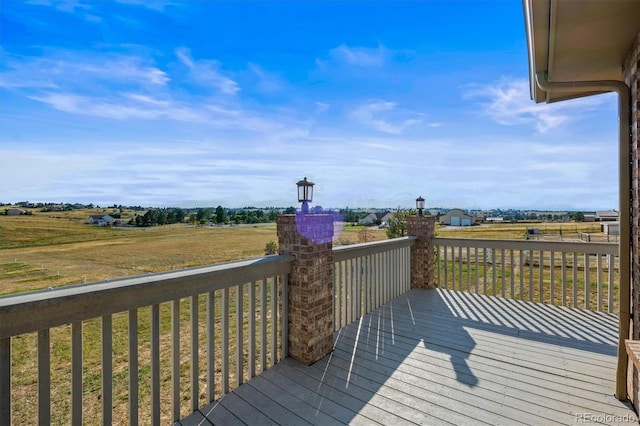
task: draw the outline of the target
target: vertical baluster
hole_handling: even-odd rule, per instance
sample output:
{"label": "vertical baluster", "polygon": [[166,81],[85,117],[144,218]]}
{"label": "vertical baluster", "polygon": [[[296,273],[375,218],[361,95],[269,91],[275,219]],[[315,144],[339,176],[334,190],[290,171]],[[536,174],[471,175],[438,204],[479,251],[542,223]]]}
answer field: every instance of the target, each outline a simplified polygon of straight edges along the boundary
{"label": "vertical baluster", "polygon": [[437,245],[435,245],[436,251],[436,271],[437,281],[438,287],[442,286],[441,275],[441,266],[442,268],[441,261],[441,256],[440,254],[441,250],[441,246]]}
{"label": "vertical baluster", "polygon": [[[406,287],[406,291],[409,291],[411,288],[411,251],[410,247],[406,247],[405,250],[405,261]],[[431,283],[432,285],[435,283]]]}
{"label": "vertical baluster", "polygon": [[4,338],[0,340],[0,424],[5,425],[11,425],[11,338]]}
{"label": "vertical baluster", "polygon": [[608,313],[614,313],[614,267],[615,257],[610,254],[607,255],[608,281],[607,279],[608,291]]}
{"label": "vertical baluster", "polygon": [[350,261],[348,260],[343,261],[344,267],[344,288],[343,293],[344,297],[343,306],[344,311],[343,320],[343,324],[345,325],[349,324],[350,320],[351,304],[351,295],[350,286],[351,282],[350,273]]}
{"label": "vertical baluster", "polygon": [[506,295],[506,287],[505,266],[505,249],[500,249],[501,257],[501,296],[504,298]]}
{"label": "vertical baluster", "polygon": [[190,314],[191,324],[191,411],[194,412],[199,408],[199,323],[198,319],[199,315],[199,299],[198,295],[193,295],[191,298]]}
{"label": "vertical baluster", "polygon": [[401,255],[402,254],[401,249],[393,250],[394,259],[395,259],[393,266],[393,270],[394,274],[397,278],[396,292],[395,297],[400,296],[403,292],[403,277],[404,277],[403,273]]}
{"label": "vertical baluster", "polygon": [[341,292],[341,302],[340,306],[341,314],[341,325],[345,327],[348,323],[348,284],[347,280],[348,272],[348,266],[347,261],[342,261],[341,264],[340,290]]}
{"label": "vertical baluster", "polygon": [[385,269],[387,278],[387,282],[389,283],[388,290],[389,290],[388,295],[386,302],[387,302],[393,299],[395,293],[394,290],[395,278],[393,275],[393,258],[392,253],[386,251],[385,255],[386,261]]}
{"label": "vertical baluster", "polygon": [[381,292],[382,292],[380,260],[380,254],[376,253],[374,256],[375,283],[375,308],[377,309],[381,304]]}
{"label": "vertical baluster", "polygon": [[566,252],[563,251],[561,254],[561,269],[562,291],[562,306],[566,306],[567,290],[566,264]]}
{"label": "vertical baluster", "polygon": [[524,262],[525,264],[524,255],[524,250],[519,250],[519,296],[520,300],[525,300],[524,289]]}
{"label": "vertical baluster", "polygon": [[222,391],[223,395],[229,392],[229,288],[224,288],[222,295],[221,332],[221,369]]}
{"label": "vertical baluster", "polygon": [[107,425],[112,423],[113,400],[112,395],[112,386],[113,376],[112,372],[113,368],[112,363],[112,319],[111,315],[106,315],[102,317],[102,410],[103,424]]}
{"label": "vertical baluster", "polygon": [[443,246],[444,254],[444,288],[447,289],[449,288],[448,283],[448,253],[447,246]]}
{"label": "vertical baluster", "polygon": [[390,283],[388,271],[388,254],[384,252],[380,254],[382,255],[381,259],[382,269],[381,273],[383,278],[383,295],[382,304],[388,303],[389,299],[390,291],[389,289]]}
{"label": "vertical baluster", "polygon": [[281,334],[282,334],[281,340],[282,352],[282,359],[288,356],[288,281],[287,274],[282,274],[280,280],[281,284],[282,310]]}
{"label": "vertical baluster", "polygon": [[40,425],[50,424],[50,399],[51,395],[50,386],[50,331],[48,329],[38,331],[38,416],[38,420]]}
{"label": "vertical baluster", "polygon": [[551,250],[550,255],[550,302],[552,305],[555,304],[555,281],[554,283],[555,275],[555,252]]}
{"label": "vertical baluster", "polygon": [[584,253],[584,271],[585,291],[584,289],[585,295],[585,309],[590,309],[590,298],[591,294],[590,287],[590,256],[588,253]]}
{"label": "vertical baluster", "polygon": [[363,265],[364,269],[363,276],[363,282],[364,304],[364,314],[370,312],[371,308],[371,290],[369,278],[370,276],[370,255],[368,255],[363,257]]}
{"label": "vertical baluster", "polygon": [[138,309],[131,309],[128,313],[128,336],[129,340],[128,347],[129,361],[128,359],[129,371],[128,385],[129,391],[129,424],[133,426],[138,424],[138,413],[139,405],[138,401],[139,395],[139,380],[138,376],[139,372],[138,357]]}
{"label": "vertical baluster", "polygon": [[[243,332],[243,308],[244,284],[236,285],[236,304],[235,308],[236,320],[236,372],[237,386],[241,385],[244,381],[243,362],[244,351]],[[272,324],[275,326],[274,322],[275,320],[272,315]],[[273,283],[271,287],[274,287]]]}
{"label": "vertical baluster", "polygon": [[578,255],[575,251],[573,254],[573,262],[572,279],[573,283],[572,288],[572,296],[573,302],[572,307],[577,309],[578,305],[578,298],[577,294],[578,294],[577,290],[578,286]]}
{"label": "vertical baluster", "polygon": [[207,342],[207,399],[209,403],[215,400],[215,370],[216,372],[215,363],[215,292],[209,292],[207,295],[207,322],[206,326],[207,334],[206,338]]}
{"label": "vertical baluster", "polygon": [[171,304],[171,364],[172,394],[171,392],[172,419],[174,423],[180,419],[180,299],[174,299]]}
{"label": "vertical baluster", "polygon": [[153,304],[151,308],[150,332],[151,336],[150,360],[151,378],[151,425],[160,425],[160,310],[158,304]]}
{"label": "vertical baluster", "polygon": [[342,262],[336,262],[334,268],[335,268],[334,277],[334,295],[333,299],[334,307],[334,331],[337,331],[342,325],[341,311],[342,299],[342,288],[340,284],[341,280],[342,270]]}
{"label": "vertical baluster", "polygon": [[534,299],[534,253],[533,249],[528,251],[529,261],[529,301],[533,301]]}
{"label": "vertical baluster", "polygon": [[393,259],[392,264],[392,273],[394,277],[395,281],[394,290],[395,288],[394,298],[400,295],[400,285],[401,279],[400,281],[399,266],[399,260],[398,258],[399,254],[399,250],[392,250],[391,254]]}
{"label": "vertical baluster", "polygon": [[467,275],[467,291],[471,293],[471,275],[470,258],[471,260],[470,253],[470,248],[468,245],[466,248],[466,255]]}
{"label": "vertical baluster", "polygon": [[83,369],[82,326],[82,322],[75,322],[71,324],[71,421],[72,425],[82,425],[83,421],[82,396],[83,398]]}
{"label": "vertical baluster", "polygon": [[483,294],[486,295],[487,293],[487,248],[483,248]]}
{"label": "vertical baluster", "polygon": [[495,296],[497,295],[496,274],[496,256],[495,249],[490,249],[491,251],[492,276],[492,295]]}
{"label": "vertical baluster", "polygon": [[475,274],[475,291],[476,295],[478,293],[479,275],[478,270],[479,272],[478,261],[478,248],[474,246],[474,267],[475,271],[474,276]]}
{"label": "vertical baluster", "polygon": [[462,277],[462,246],[459,246],[458,249],[458,289],[463,292],[464,288],[462,288],[463,284]]}
{"label": "vertical baluster", "polygon": [[602,306],[603,302],[603,297],[602,262],[602,255],[596,253],[597,283],[597,310],[602,312],[603,308]]}
{"label": "vertical baluster", "polygon": [[272,321],[271,334],[271,347],[272,349],[271,366],[277,362],[277,356],[278,348],[277,344],[278,328],[278,313],[277,306],[278,308],[277,289],[277,283],[275,279],[271,277],[271,298],[270,302],[271,306],[271,317]]}
{"label": "vertical baluster", "polygon": [[260,294],[260,310],[261,314],[260,323],[261,323],[260,338],[261,345],[260,354],[261,371],[267,370],[267,352],[268,350],[267,339],[267,283],[266,279],[263,279],[261,283]]}
{"label": "vertical baluster", "polygon": [[456,267],[455,250],[455,247],[452,246],[451,249],[451,289],[455,291],[456,289],[456,281],[455,277],[456,275],[455,271]]}
{"label": "vertical baluster", "polygon": [[256,310],[255,291],[256,283],[252,281],[249,285],[249,292],[248,321],[248,352],[249,356],[248,369],[248,377],[251,378],[255,376],[256,339],[255,324],[255,314]]}
{"label": "vertical baluster", "polygon": [[538,301],[541,303],[545,302],[544,301],[544,261],[545,263],[544,255],[544,251],[540,249],[539,254],[539,296]]}
{"label": "vertical baluster", "polygon": [[357,257],[359,258],[354,259],[355,267],[355,314],[354,318],[355,320],[359,319],[362,315],[362,297],[361,293],[362,289],[361,283],[362,277],[362,257]]}
{"label": "vertical baluster", "polygon": [[514,299],[515,299],[515,261],[514,250],[510,248],[510,297]]}

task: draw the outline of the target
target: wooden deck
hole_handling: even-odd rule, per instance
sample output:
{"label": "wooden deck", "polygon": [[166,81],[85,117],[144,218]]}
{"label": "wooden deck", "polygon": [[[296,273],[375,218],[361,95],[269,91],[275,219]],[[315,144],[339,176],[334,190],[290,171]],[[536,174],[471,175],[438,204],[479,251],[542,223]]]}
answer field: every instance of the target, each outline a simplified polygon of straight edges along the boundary
{"label": "wooden deck", "polygon": [[232,392],[181,421],[182,425],[208,424],[225,425],[379,424],[388,425],[417,424],[529,424],[533,425],[590,423],[619,424],[638,423],[634,411],[613,396],[616,363],[617,317],[607,314],[444,290],[413,290],[341,330],[336,336],[335,352],[308,368],[289,358],[242,385]]}

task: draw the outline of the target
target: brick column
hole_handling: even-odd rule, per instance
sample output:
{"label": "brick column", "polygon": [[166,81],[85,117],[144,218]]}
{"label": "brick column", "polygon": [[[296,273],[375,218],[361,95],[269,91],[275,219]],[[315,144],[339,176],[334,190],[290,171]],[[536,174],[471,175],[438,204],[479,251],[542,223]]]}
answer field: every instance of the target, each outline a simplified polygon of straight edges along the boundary
{"label": "brick column", "polygon": [[293,270],[289,277],[288,298],[289,351],[288,355],[307,365],[311,365],[331,352],[333,347],[333,254],[332,249],[333,227],[333,216],[320,214],[280,215],[277,219],[277,230],[280,254],[293,254],[296,258],[293,264]]}
{"label": "brick column", "polygon": [[[631,173],[632,203],[631,223],[632,227],[631,243],[632,247],[631,281],[632,324],[629,337],[640,341],[640,32],[636,38],[635,42],[626,57],[623,67],[625,82],[629,87],[631,92],[631,145],[632,167]],[[629,397],[637,411],[639,406],[640,382],[640,374],[635,366],[629,362],[627,386]]]}
{"label": "brick column", "polygon": [[411,249],[411,288],[434,288],[434,250],[432,238],[434,237],[435,223],[435,216],[409,216],[407,219],[407,225],[408,235],[419,237]]}

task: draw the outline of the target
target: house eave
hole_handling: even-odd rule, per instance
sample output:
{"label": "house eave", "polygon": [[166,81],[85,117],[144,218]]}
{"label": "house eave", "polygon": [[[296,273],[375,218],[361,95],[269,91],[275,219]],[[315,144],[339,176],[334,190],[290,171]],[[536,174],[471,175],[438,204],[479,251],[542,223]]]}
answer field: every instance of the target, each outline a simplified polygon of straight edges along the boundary
{"label": "house eave", "polygon": [[546,73],[549,82],[600,81],[621,81],[624,58],[634,42],[640,29],[640,0],[592,0],[586,1],[558,0],[523,0],[523,7],[528,51],[530,92],[531,99],[537,102],[554,102],[598,94],[606,92],[586,89],[569,92],[564,91],[542,90],[536,83],[536,73]]}

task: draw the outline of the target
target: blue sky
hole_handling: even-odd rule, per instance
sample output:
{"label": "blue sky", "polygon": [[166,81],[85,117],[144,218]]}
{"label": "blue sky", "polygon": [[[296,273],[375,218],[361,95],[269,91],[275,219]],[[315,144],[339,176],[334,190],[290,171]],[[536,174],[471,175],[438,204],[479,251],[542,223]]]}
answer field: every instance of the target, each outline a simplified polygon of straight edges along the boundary
{"label": "blue sky", "polygon": [[104,1],[74,0],[3,0],[0,9],[0,201],[72,202],[153,206],[287,206],[297,204],[295,182],[305,176],[316,183],[314,203],[327,207],[411,207],[421,194],[430,206],[476,208],[617,209],[617,119],[615,95],[604,95],[550,105],[538,105],[529,99],[527,54],[521,1],[293,1],[279,2],[135,0]]}

